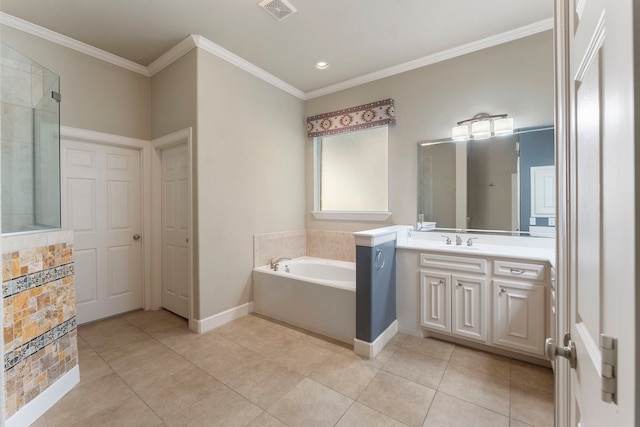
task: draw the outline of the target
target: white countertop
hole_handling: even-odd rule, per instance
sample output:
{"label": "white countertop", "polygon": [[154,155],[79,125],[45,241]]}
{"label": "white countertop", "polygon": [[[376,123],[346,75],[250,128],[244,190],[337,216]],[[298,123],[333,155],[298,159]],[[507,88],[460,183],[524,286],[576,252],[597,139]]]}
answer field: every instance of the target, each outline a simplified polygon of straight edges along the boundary
{"label": "white countertop", "polygon": [[[494,257],[549,262],[551,266],[555,266],[555,246],[551,247],[550,242],[543,242],[539,245],[521,240],[515,240],[506,244],[502,242],[497,242],[493,239],[489,239],[484,236],[470,235],[461,235],[462,241],[462,245],[455,245],[455,235],[453,235],[451,244],[447,245],[442,237],[439,240],[415,238],[412,237],[398,241],[396,246],[398,249],[417,250],[427,250],[431,252],[439,252],[447,254],[451,254],[467,256],[473,256]],[[467,246],[467,241],[469,237],[481,237],[473,242],[473,246]],[[482,240],[489,240],[489,242],[482,242]]]}

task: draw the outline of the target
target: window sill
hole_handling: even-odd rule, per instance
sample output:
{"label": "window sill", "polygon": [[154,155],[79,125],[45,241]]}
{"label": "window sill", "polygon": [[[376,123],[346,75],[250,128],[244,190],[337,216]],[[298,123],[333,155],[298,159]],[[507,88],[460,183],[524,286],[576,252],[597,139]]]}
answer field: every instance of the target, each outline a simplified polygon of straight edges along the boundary
{"label": "window sill", "polygon": [[383,221],[390,217],[392,213],[390,212],[374,211],[311,211],[312,215],[317,219],[328,220],[345,220],[356,221],[360,220],[365,221]]}

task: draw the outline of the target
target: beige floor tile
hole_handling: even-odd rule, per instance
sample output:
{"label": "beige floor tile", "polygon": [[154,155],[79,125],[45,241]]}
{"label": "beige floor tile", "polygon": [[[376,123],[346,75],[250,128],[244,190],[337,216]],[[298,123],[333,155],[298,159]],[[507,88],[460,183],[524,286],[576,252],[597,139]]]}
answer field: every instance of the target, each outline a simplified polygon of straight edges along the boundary
{"label": "beige floor tile", "polygon": [[382,369],[393,374],[437,390],[448,363],[443,360],[433,358],[420,353],[415,352],[402,347],[397,350]]}
{"label": "beige floor tile", "polygon": [[143,331],[149,333],[177,327],[184,327],[188,328],[188,320],[163,309],[159,310],[151,311],[144,311],[142,310],[128,313],[123,315],[122,317]]}
{"label": "beige floor tile", "polygon": [[407,336],[402,342],[401,347],[434,358],[446,361],[449,361],[456,345],[431,338],[423,338],[411,336]]}
{"label": "beige floor tile", "polygon": [[335,354],[329,358],[316,368],[308,377],[313,380],[345,395],[355,400],[373,379],[379,370],[372,366],[359,360],[338,354]]}
{"label": "beige floor tile", "polygon": [[44,416],[42,416],[35,421],[35,422],[30,425],[30,427],[48,427],[46,420]]}
{"label": "beige floor tile", "polygon": [[119,346],[101,350],[99,354],[105,361],[111,365],[118,365],[119,363],[146,357],[167,350],[166,346],[152,337],[146,335],[142,339]]}
{"label": "beige floor tile", "polygon": [[424,427],[466,427],[470,426],[479,427],[509,427],[509,418],[505,416],[441,392],[437,392],[424,423]]}
{"label": "beige floor tile", "polygon": [[129,322],[120,316],[117,316],[103,320],[86,324],[80,325],[77,329],[79,337],[86,341],[87,338],[98,336],[104,337],[105,336],[116,335],[124,328],[131,328],[132,326]]}
{"label": "beige floor tile", "polygon": [[290,427],[315,427],[334,426],[354,401],[312,380],[306,378],[270,408],[268,412]]}
{"label": "beige floor tile", "polygon": [[212,333],[226,338],[230,340],[234,340],[241,336],[259,336],[261,333],[274,330],[275,326],[269,321],[260,317],[252,315],[247,315],[227,323],[213,330]]}
{"label": "beige floor tile", "polygon": [[80,373],[80,384],[86,384],[100,377],[114,373],[113,369],[96,353],[91,350],[79,351],[79,366],[81,366]]}
{"label": "beige floor tile", "polygon": [[246,425],[262,413],[261,409],[227,387],[223,385],[219,384],[211,393],[201,400],[178,413],[166,421],[166,426],[203,427],[242,427]]}
{"label": "beige floor tile", "polygon": [[297,385],[305,377],[296,372],[285,368],[275,362],[266,360],[262,362],[255,367],[229,382],[228,386],[263,409],[267,409]]}
{"label": "beige floor tile", "polygon": [[533,389],[527,385],[512,382],[511,387],[511,418],[538,427],[554,426],[554,398],[553,394]]}
{"label": "beige floor tile", "polygon": [[83,340],[95,351],[99,354],[106,350],[111,350],[120,346],[133,343],[139,343],[145,340],[149,340],[149,335],[141,331],[127,322],[119,331],[103,335],[97,334],[86,336],[82,336]]}
{"label": "beige floor tile", "polygon": [[114,373],[97,378],[86,384],[78,385],[71,390],[50,409],[44,414],[48,427],[68,426],[97,413],[113,405],[136,396],[133,393],[130,388]]}
{"label": "beige floor tile", "polygon": [[202,370],[193,366],[191,366],[168,377],[151,382],[135,392],[161,419],[166,420],[223,386],[220,382],[213,378]]}
{"label": "beige floor tile", "polygon": [[475,371],[449,364],[438,390],[461,399],[475,404],[499,413],[503,415],[509,416],[509,406],[510,398],[509,381],[493,376],[488,375]]}
{"label": "beige floor tile", "polygon": [[162,426],[162,420],[154,414],[154,412],[141,400],[137,397],[131,397],[108,407],[99,412],[81,420],[73,425],[75,427],[82,427],[86,426],[97,427],[109,427],[113,426],[124,427],[147,427]]}
{"label": "beige floor tile", "polygon": [[193,341],[189,347],[178,351],[183,351],[183,356],[187,359],[201,368],[220,381],[226,383],[243,374],[266,358],[238,344],[220,336],[210,334],[201,337]]}
{"label": "beige floor tile", "polygon": [[450,361],[451,364],[463,367],[487,374],[499,377],[508,380],[510,379],[510,360],[509,358],[461,346],[456,346]]}
{"label": "beige floor tile", "polygon": [[428,409],[435,394],[435,390],[394,375],[380,371],[374,379],[360,396],[357,401],[372,409],[382,413],[396,420],[409,426],[421,426]]}
{"label": "beige floor tile", "polygon": [[356,402],[354,403],[336,425],[336,427],[405,427],[405,425],[383,414]]}
{"label": "beige floor tile", "polygon": [[111,366],[126,383],[135,391],[144,389],[150,383],[166,379],[180,371],[193,366],[190,362],[171,350],[166,348],[162,351],[130,358],[123,357],[109,363]]}
{"label": "beige floor tile", "polygon": [[288,427],[276,418],[266,412],[264,412],[250,422],[246,427]]}
{"label": "beige floor tile", "polygon": [[509,427],[535,427],[525,423],[519,421],[512,418],[511,417]]}
{"label": "beige floor tile", "polygon": [[276,355],[282,352],[297,341],[297,338],[283,334],[274,329],[265,329],[263,332],[257,335],[238,335],[232,339],[234,342],[241,345],[250,350],[267,357]]}
{"label": "beige floor tile", "polygon": [[303,375],[307,375],[325,361],[334,355],[335,353],[325,348],[306,342],[298,341],[285,349],[279,354],[271,358],[275,362],[287,368],[295,371]]}
{"label": "beige floor tile", "polygon": [[520,384],[525,384],[532,388],[543,392],[550,393],[554,393],[554,378],[552,369],[520,361],[513,360],[511,364],[511,381]]}

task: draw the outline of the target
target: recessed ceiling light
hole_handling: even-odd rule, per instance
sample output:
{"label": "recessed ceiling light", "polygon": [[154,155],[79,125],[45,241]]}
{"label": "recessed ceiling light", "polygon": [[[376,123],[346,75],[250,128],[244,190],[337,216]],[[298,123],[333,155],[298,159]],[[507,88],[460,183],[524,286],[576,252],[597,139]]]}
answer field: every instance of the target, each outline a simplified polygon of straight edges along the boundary
{"label": "recessed ceiling light", "polygon": [[327,62],[321,61],[322,62],[317,62],[314,67],[320,70],[325,70],[329,68],[330,66],[331,65]]}

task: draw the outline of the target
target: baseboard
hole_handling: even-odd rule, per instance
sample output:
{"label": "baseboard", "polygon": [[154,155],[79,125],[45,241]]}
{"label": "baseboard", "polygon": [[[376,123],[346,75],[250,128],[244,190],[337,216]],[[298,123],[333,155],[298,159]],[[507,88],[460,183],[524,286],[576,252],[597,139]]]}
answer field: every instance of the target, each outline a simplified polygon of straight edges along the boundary
{"label": "baseboard", "polygon": [[9,418],[6,421],[5,427],[19,427],[28,426],[35,422],[40,417],[76,385],[80,382],[80,375],[79,366],[77,365],[65,374],[36,397],[21,408]]}
{"label": "baseboard", "polygon": [[253,301],[245,304],[232,308],[201,320],[195,320],[196,326],[196,332],[203,333],[213,329],[236,319],[253,312]]}
{"label": "baseboard", "polygon": [[391,339],[395,336],[398,331],[398,324],[397,320],[394,320],[385,331],[384,331],[371,343],[354,338],[354,352],[359,355],[371,359],[375,358]]}

